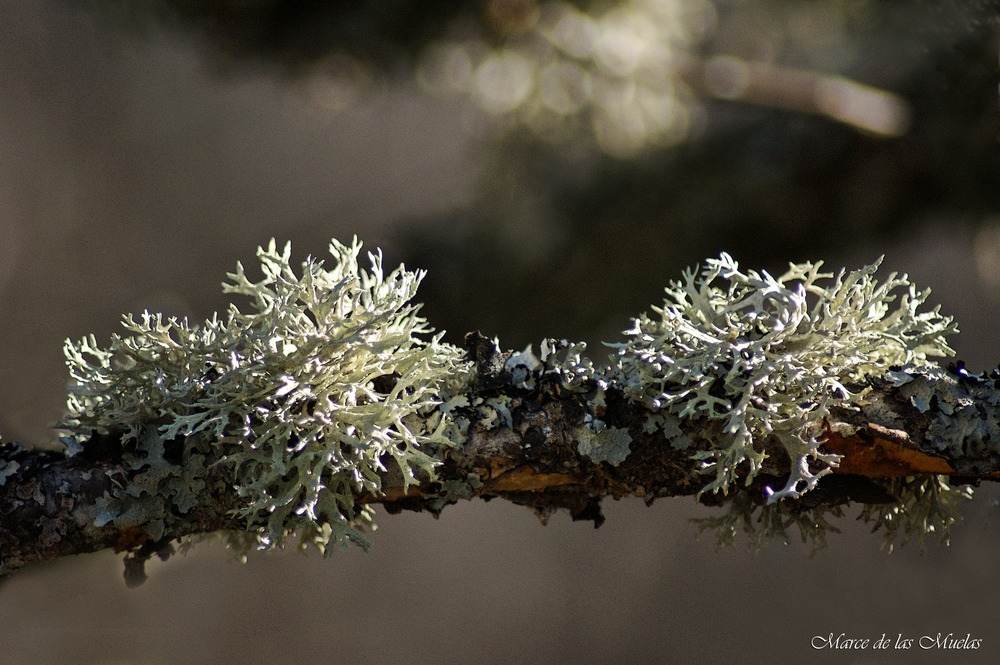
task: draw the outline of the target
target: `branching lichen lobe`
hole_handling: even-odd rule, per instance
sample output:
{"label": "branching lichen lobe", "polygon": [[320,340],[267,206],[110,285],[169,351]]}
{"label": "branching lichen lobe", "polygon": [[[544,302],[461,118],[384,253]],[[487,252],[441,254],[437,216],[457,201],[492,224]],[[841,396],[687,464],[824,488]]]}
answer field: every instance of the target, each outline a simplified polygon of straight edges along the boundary
{"label": "branching lichen lobe", "polygon": [[653,309],[658,317],[640,316],[621,345],[607,381],[619,385],[628,398],[644,404],[655,414],[662,411],[684,418],[706,418],[725,422],[725,438],[712,449],[695,453],[714,476],[704,490],[725,492],[741,474],[748,483],[761,471],[766,455],[760,444],[767,438],[777,437],[790,459],[791,472],[783,488],[771,492],[770,501],[802,496],[837,465],[839,457],[822,449],[823,424],[833,403],[857,401],[860,396],[847,387],[899,365],[926,365],[928,357],[952,354],[945,337],[956,329],[951,319],[934,310],[918,312],[929,292],[918,292],[908,280],[893,273],[881,284],[873,276],[880,262],[852,272],[820,273],[821,263],[791,264],[788,272],[775,279],[765,271],[741,271],[735,261],[724,253],[700,271],[690,270],[667,289],[664,307]]}
{"label": "branching lichen lobe", "polygon": [[[664,306],[637,318],[607,365],[597,366],[584,355],[586,345],[545,339],[539,353],[502,351],[497,340],[471,333],[464,352],[440,341],[410,302],[423,275],[400,268],[386,274],[376,253],[367,270],[359,266],[360,244],[331,243],[332,269],[310,258],[297,271],[273,242],[258,252],[264,277],[254,282],[239,265],[224,290],[250,299],[251,305],[197,325],[152,314],[125,318],[126,333],[102,349],[92,337],[65,346],[74,385],[65,422],[70,464],[94,466],[96,499],[76,512],[91,522],[95,543],[129,549],[135,578],[137,560],[156,553],[170,537],[232,528],[231,541],[239,546],[279,547],[292,532],[327,552],[331,543],[361,543],[375,503],[438,512],[447,504],[474,496],[501,497],[529,506],[544,519],[557,507],[599,524],[602,497],[699,495],[706,504],[732,499],[722,530],[744,523],[769,490],[768,530],[794,523],[815,541],[825,534],[823,510],[847,497],[892,497],[894,507],[871,513],[894,534],[911,527],[901,506],[945,505],[958,495],[943,485],[873,485],[867,480],[816,485],[838,466],[841,451],[823,446],[835,426],[857,432],[874,432],[893,445],[911,445],[926,456],[969,455],[968,472],[995,467],[996,402],[984,418],[979,410],[992,397],[961,377],[949,388],[927,358],[951,353],[944,338],[955,329],[950,318],[920,308],[927,296],[894,274],[881,283],[873,277],[878,264],[849,273],[823,274],[818,264],[793,264],[783,277],[743,270],[725,254],[668,287]],[[911,441],[891,434],[915,418],[915,410],[928,433]],[[934,435],[957,413],[967,425],[960,438]],[[60,523],[51,522],[36,537],[54,548],[62,536]],[[925,509],[925,524],[947,526],[950,512]],[[0,466],[0,479],[19,473],[13,458]]]}
{"label": "branching lichen lobe", "polygon": [[262,546],[278,545],[292,531],[325,550],[330,540],[365,542],[359,528],[371,520],[371,506],[356,503],[356,495],[381,493],[383,475],[393,466],[404,488],[432,477],[443,447],[453,445],[458,436],[454,423],[434,409],[449,395],[464,392],[470,375],[460,350],[443,343],[426,324],[410,301],[423,275],[400,268],[385,275],[379,254],[371,254],[369,271],[359,267],[360,244],[330,243],[335,265],[327,271],[319,261],[307,258],[298,275],[290,266],[290,245],[278,252],[273,242],[258,252],[264,277],[252,282],[240,264],[223,290],[251,298],[251,310],[246,314],[233,305],[224,321],[215,316],[200,326],[147,313],[123,320],[128,336],[115,336],[107,350],[99,347],[93,337],[65,345],[74,385],[64,426],[72,434],[67,443],[74,449],[85,449],[84,443],[112,432],[119,436],[128,479],[94,505],[94,522],[124,528],[142,526],[153,540],[160,539],[167,515],[188,513],[204,486],[207,469],[221,466],[229,471],[233,488],[241,499],[240,513]]}

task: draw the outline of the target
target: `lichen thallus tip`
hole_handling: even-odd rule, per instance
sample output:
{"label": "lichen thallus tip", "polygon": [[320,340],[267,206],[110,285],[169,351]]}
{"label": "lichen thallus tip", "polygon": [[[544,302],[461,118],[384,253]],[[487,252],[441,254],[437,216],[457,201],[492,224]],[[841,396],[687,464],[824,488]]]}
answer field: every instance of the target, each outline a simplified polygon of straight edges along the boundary
{"label": "lichen thallus tip", "polygon": [[[192,510],[208,469],[226,468],[250,538],[258,547],[280,546],[293,531],[325,552],[332,543],[367,543],[362,529],[372,523],[372,506],[356,497],[381,494],[392,470],[405,490],[433,479],[446,451],[465,442],[470,421],[455,414],[470,404],[482,411],[479,426],[510,425],[504,395],[472,396],[476,368],[461,349],[443,342],[411,302],[424,273],[399,267],[386,274],[380,252],[368,253],[368,269],[360,266],[361,242],[331,242],[332,267],[310,256],[295,271],[288,243],[279,251],[273,240],[257,252],[263,277],[253,282],[238,263],[223,291],[250,298],[245,312],[235,305],[199,325],[151,313],[124,316],[124,330],[103,349],[92,336],[64,345],[72,379],[63,440],[73,455],[96,435],[119,435],[128,479],[94,506],[96,523],[141,528],[155,541],[163,535],[165,520]],[[820,263],[794,264],[777,279],[764,271],[744,270],[724,253],[669,285],[662,305],[636,318],[606,364],[598,366],[584,356],[584,344],[565,345],[557,358],[548,342],[540,349],[547,367],[557,361],[567,391],[588,389],[593,407],[611,389],[647,410],[646,432],[662,431],[672,446],[684,447],[680,419],[722,420],[724,435],[713,448],[692,453],[708,476],[702,492],[728,492],[739,478],[750,484],[765,461],[760,439],[777,437],[788,455],[791,472],[784,486],[769,490],[769,503],[801,497],[838,463],[838,457],[822,449],[822,425],[832,403],[859,400],[864,377],[902,367],[921,367],[932,357],[952,354],[945,338],[956,326],[936,309],[918,312],[928,294],[893,272],[881,283],[874,276],[880,262],[852,272],[822,273]],[[608,426],[591,408],[578,431],[578,451],[596,463],[619,464],[629,455],[629,430]],[[540,362],[529,349],[507,360],[522,388],[529,384]],[[464,492],[451,486],[445,501]]]}

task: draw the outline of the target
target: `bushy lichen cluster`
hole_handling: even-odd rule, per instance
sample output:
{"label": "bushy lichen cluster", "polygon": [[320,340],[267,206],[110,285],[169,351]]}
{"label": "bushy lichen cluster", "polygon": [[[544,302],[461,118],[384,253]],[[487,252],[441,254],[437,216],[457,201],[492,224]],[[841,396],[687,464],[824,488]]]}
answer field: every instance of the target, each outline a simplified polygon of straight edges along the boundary
{"label": "bushy lichen cluster", "polygon": [[821,450],[822,424],[832,400],[856,400],[859,392],[851,386],[862,384],[867,376],[883,374],[894,366],[925,365],[928,357],[952,355],[945,336],[957,330],[951,319],[937,310],[918,312],[929,292],[918,292],[906,277],[893,273],[881,284],[874,276],[880,261],[853,272],[821,273],[821,263],[791,264],[788,272],[776,279],[765,271],[741,271],[731,256],[724,254],[668,286],[663,308],[654,308],[657,317],[640,316],[626,333],[628,340],[617,347],[611,376],[629,399],[642,403],[653,412],[667,412],[682,418],[723,419],[727,438],[714,449],[695,453],[714,477],[702,491],[725,492],[741,473],[749,483],[761,468],[765,455],[760,442],[771,436],[781,441],[791,461],[791,473],[784,487],[771,492],[769,501],[800,497],[837,464],[839,457]]}
{"label": "bushy lichen cluster", "polygon": [[399,268],[385,275],[380,254],[370,254],[370,270],[359,267],[360,242],[347,246],[334,241],[329,246],[336,265],[327,270],[319,260],[307,259],[298,275],[291,266],[289,244],[280,253],[273,242],[258,251],[264,278],[253,282],[239,264],[223,290],[252,299],[248,313],[232,305],[224,320],[216,316],[200,325],[148,313],[123,319],[127,334],[114,336],[106,349],[92,337],[64,346],[75,385],[69,394],[69,414],[61,426],[72,433],[66,442],[76,450],[94,434],[119,433],[124,444],[124,465],[135,474],[129,482],[96,506],[98,523],[143,527],[156,539],[169,512],[187,513],[203,483],[204,469],[223,464],[242,500],[241,514],[262,546],[278,545],[289,532],[301,531],[304,539],[325,548],[330,541],[363,540],[357,528],[371,520],[371,508],[355,501],[357,496],[381,493],[384,475],[396,472],[404,488],[432,475],[441,447],[453,445],[456,426],[434,407],[465,389],[470,371],[459,348],[442,343],[417,313],[418,306],[409,303],[424,274]]}
{"label": "bushy lichen cluster", "polygon": [[[247,528],[230,542],[266,547],[280,545],[293,531],[325,551],[331,542],[366,542],[359,530],[371,521],[371,506],[358,499],[432,480],[447,448],[464,441],[473,423],[482,430],[515,425],[507,390],[570,393],[586,409],[570,432],[580,453],[595,462],[619,466],[627,459],[636,430],[607,424],[608,400],[623,398],[646,409],[643,434],[659,433],[677,449],[694,447],[695,436],[681,421],[700,418],[721,421],[724,435],[712,448],[693,453],[711,476],[702,491],[726,493],[740,477],[749,484],[763,468],[765,441],[779,441],[790,459],[790,478],[768,499],[799,498],[838,463],[838,456],[822,450],[823,423],[833,403],[861,403],[868,377],[881,376],[905,389],[931,357],[952,354],[945,338],[956,326],[936,309],[919,312],[928,295],[894,273],[881,283],[874,276],[879,263],[851,272],[821,273],[819,263],[794,264],[778,279],[762,271],[744,271],[725,253],[667,287],[664,305],[637,318],[607,365],[597,366],[583,355],[586,345],[545,340],[538,358],[530,350],[504,355],[494,339],[471,364],[460,349],[443,343],[410,302],[424,274],[401,267],[385,274],[380,254],[370,254],[370,270],[359,267],[360,242],[348,246],[332,241],[333,268],[308,257],[297,274],[290,263],[290,246],[259,248],[263,278],[253,282],[239,263],[224,291],[251,299],[248,312],[231,305],[225,319],[215,316],[200,325],[148,313],[124,317],[125,332],[103,349],[92,336],[64,346],[73,380],[64,427],[70,453],[91,452],[104,436],[121,443],[122,473],[115,490],[98,500],[93,510],[96,524],[141,528],[155,542],[165,533],[167,521],[184,515],[206,498],[207,480],[223,473]],[[894,540],[898,534],[944,531],[954,522],[953,503],[969,494],[932,479],[894,488],[896,502],[865,513]],[[727,541],[740,529],[759,541],[782,536],[794,524],[810,542],[820,543],[832,527],[823,508],[783,512],[780,505],[766,505],[753,529],[754,501],[738,492],[727,515],[711,524]],[[436,494],[424,494],[431,511],[471,494],[483,481],[474,473],[467,479],[442,482]],[[11,470],[0,465],[0,485]]]}

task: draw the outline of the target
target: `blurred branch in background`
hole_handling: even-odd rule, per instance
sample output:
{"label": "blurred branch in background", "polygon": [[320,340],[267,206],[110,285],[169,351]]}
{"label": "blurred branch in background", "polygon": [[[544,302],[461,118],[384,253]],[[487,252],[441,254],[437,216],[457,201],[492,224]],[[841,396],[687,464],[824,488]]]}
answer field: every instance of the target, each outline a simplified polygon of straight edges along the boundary
{"label": "blurred branch in background", "polygon": [[164,0],[124,3],[101,0],[74,0],[95,7],[118,24],[134,30],[164,25],[192,31],[207,40],[209,52],[231,66],[278,65],[293,76],[320,76],[353,60],[353,67],[412,76],[431,93],[465,93],[490,114],[511,115],[545,141],[579,140],[579,122],[591,125],[600,148],[619,157],[636,156],[643,148],[676,144],[705,130],[699,99],[715,97],[822,115],[888,137],[902,135],[909,125],[907,103],[897,91],[879,89],[887,85],[898,87],[942,52],[995,28],[994,6],[989,0],[946,7],[920,0],[887,5],[866,0],[832,0],[828,2],[762,2],[750,6],[716,0],[620,0],[611,4],[557,0],[473,0],[465,2],[363,2],[295,3],[282,0],[215,2]]}
{"label": "blurred branch in background", "polygon": [[[886,265],[930,286],[963,327],[955,346],[970,368],[995,367],[1000,287],[1000,160],[997,153],[997,3],[900,0],[699,0],[659,5],[667,18],[647,26],[625,17],[652,2],[347,2],[47,0],[9,4],[5,16],[3,231],[6,394],[0,429],[5,438],[42,443],[64,407],[66,375],[58,350],[63,338],[91,332],[106,340],[121,312],[148,309],[200,319],[225,306],[215,295],[218,270],[272,235],[305,248],[354,233],[386,249],[387,259],[430,270],[421,292],[426,317],[455,336],[479,327],[517,350],[548,335],[592,342],[617,339],[631,316],[660,300],[665,279],[722,249],[755,266],[783,272],[789,260],[818,259],[849,266],[886,253]],[[830,477],[825,502],[790,513],[760,502],[761,493],[737,493],[726,508],[704,508],[689,500],[604,504],[609,523],[599,531],[571,526],[563,510],[543,531],[507,501],[461,502],[435,522],[426,514],[385,518],[372,556],[347,551],[333,566],[314,557],[251,556],[249,566],[226,567],[221,546],[209,544],[163,567],[151,588],[125,596],[108,579],[112,556],[79,557],[17,576],[5,585],[4,653],[14,662],[172,661],[197,663],[323,661],[333,635],[342,658],[362,662],[457,660],[473,649],[494,663],[518,661],[527,650],[550,662],[608,662],[630,652],[637,661],[699,661],[709,646],[715,660],[754,663],[811,659],[807,636],[830,629],[925,634],[951,629],[993,634],[997,485],[985,481],[952,548],[883,558],[847,499],[900,540],[933,524],[942,537],[966,486],[938,475],[877,481]],[[753,70],[807,74],[883,92],[906,105],[900,135],[886,135],[761,98],[729,99]],[[816,560],[796,545],[717,558],[684,526],[690,517],[728,539],[818,538],[836,528],[845,532]],[[662,63],[616,75],[634,56],[628,31],[671,33]],[[548,42],[553,16],[601,35],[602,58],[574,55],[572,39]],[[528,66],[511,108],[484,107],[509,94],[489,87],[499,65]],[[136,559],[158,554],[141,527],[106,537]],[[62,528],[46,514],[37,543],[54,546]],[[870,429],[875,454],[900,434]],[[58,512],[66,495],[42,492]],[[642,59],[665,50],[643,41]],[[996,660],[986,643],[976,662]],[[520,480],[513,469],[495,483]],[[21,484],[28,503],[40,496]]]}
{"label": "blurred branch in background", "polygon": [[[932,222],[954,230],[986,223],[998,209],[996,69],[997,36],[995,13],[988,2],[947,8],[922,2],[726,3],[623,2],[603,14],[590,15],[563,4],[542,4],[533,28],[498,50],[459,40],[435,46],[416,73],[433,91],[458,89],[492,114],[495,129],[486,132],[496,165],[483,178],[490,184],[473,207],[414,228],[409,243],[422,263],[466,267],[455,300],[466,303],[478,293],[497,293],[500,302],[543,324],[547,284],[579,294],[558,316],[567,336],[612,328],[653,293],[642,294],[644,275],[662,275],[693,258],[737,246],[755,261],[778,266],[789,257],[831,257],[848,250],[902,239]],[[494,265],[501,255],[513,257],[514,289],[476,266]],[[588,267],[566,283],[567,265]]]}
{"label": "blurred branch in background", "polygon": [[997,11],[992,0],[949,4],[916,0],[888,3],[866,0],[729,2],[724,0],[624,0],[613,2],[510,0],[295,3],[277,0],[230,2],[71,0],[133,31],[168,29],[191,36],[221,76],[253,67],[302,87],[332,118],[387,80],[451,102],[464,113],[453,132],[478,147],[482,166],[478,189],[467,203],[431,217],[415,212],[394,228],[402,260],[431,269],[425,288],[428,314],[448,330],[489,329],[518,347],[550,334],[593,341],[606,338],[656,295],[651,285],[697,259],[739,246],[740,257],[763,266],[780,266],[790,259],[837,259],[852,249],[873,256],[929,224],[977,236],[977,258],[991,254],[989,227],[1000,213],[997,129]]}
{"label": "blurred branch in background", "polygon": [[895,93],[864,85],[839,76],[827,76],[815,72],[776,67],[760,63],[751,63],[728,56],[717,56],[705,62],[692,61],[685,66],[684,78],[696,90],[717,98],[758,104],[805,113],[822,115],[858,129],[889,137],[904,135],[909,126],[910,109],[906,101]]}
{"label": "blurred branch in background", "polygon": [[[498,49],[476,40],[439,41],[424,50],[416,74],[427,89],[438,92],[459,91],[472,96],[484,110],[496,114],[512,114],[544,140],[579,140],[577,123],[589,124],[600,147],[609,154],[623,158],[635,156],[645,149],[678,143],[699,133],[699,99],[714,98],[765,105],[797,112],[816,113],[865,130],[891,136],[901,135],[908,126],[908,106],[900,96],[816,71],[784,67],[769,61],[756,62],[704,46],[721,21],[714,5],[705,1],[631,0],[595,16],[560,2],[540,3],[521,26],[520,35]],[[826,8],[811,10],[805,18],[822,23],[813,29],[841,42],[844,18]]]}
{"label": "blurred branch in background", "polygon": [[[602,314],[577,307],[559,314],[567,336],[592,335],[651,298],[641,291],[645,273],[661,275],[753,236],[751,261],[778,265],[793,257],[830,258],[852,246],[886,240],[932,222],[975,227],[998,210],[997,125],[997,18],[995,2],[937,3],[920,0],[886,3],[869,0],[730,2],[722,0],[622,0],[614,3],[514,0],[295,3],[278,0],[227,2],[75,0],[134,30],[169,27],[198,36],[222,72],[258,66],[300,79],[333,113],[356,100],[373,81],[388,77],[466,106],[465,124],[454,128],[478,142],[486,163],[477,200],[445,216],[405,220],[405,259],[459,279],[444,285],[429,281],[430,303],[468,303],[473,292],[518,294],[516,303],[499,294],[492,311],[518,309],[528,317],[515,331],[470,311],[473,322],[520,343],[554,331],[544,312],[549,295],[517,286],[561,283],[567,264],[592,267],[573,281]],[[442,306],[432,314],[449,329],[466,330],[465,319]],[[612,271],[629,264],[636,281],[623,285]],[[501,259],[510,267],[502,287],[493,266]],[[621,293],[636,292],[635,301],[621,302]]]}

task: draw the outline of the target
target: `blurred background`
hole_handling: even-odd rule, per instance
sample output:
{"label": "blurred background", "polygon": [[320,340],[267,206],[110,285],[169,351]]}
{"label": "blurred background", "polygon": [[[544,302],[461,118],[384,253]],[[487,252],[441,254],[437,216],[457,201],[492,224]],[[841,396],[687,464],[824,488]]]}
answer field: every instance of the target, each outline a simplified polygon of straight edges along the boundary
{"label": "blurred background", "polygon": [[[515,349],[549,336],[587,340],[596,355],[685,268],[726,250],[746,266],[781,271],[788,261],[825,260],[830,268],[860,266],[885,253],[884,271],[906,272],[960,322],[957,353],[975,371],[996,367],[1000,300],[1000,151],[998,147],[998,15],[996,2],[636,0],[580,2],[521,0],[335,2],[143,0],[41,0],[0,4],[0,426],[4,439],[51,447],[68,377],[62,363],[62,340],[94,333],[105,344],[123,313],[150,310],[202,319],[227,306],[218,285],[239,259],[252,266],[255,247],[273,237],[292,241],[297,256],[324,255],[331,236],[384,248],[387,264],[426,268],[424,314],[455,343],[476,328]],[[330,560],[284,552],[254,554],[241,566],[216,542],[146,568],[151,580],[138,590],[126,590],[118,557],[104,552],[25,571],[0,585],[0,661],[14,663],[158,664],[175,663],[744,663],[995,663],[1000,656],[997,488],[983,485],[948,547],[910,545],[888,556],[851,510],[827,548],[815,554],[793,539],[755,554],[742,547],[719,553],[710,535],[698,540],[690,519],[718,514],[690,499],[608,502],[601,530],[557,514],[544,529],[529,512],[499,501],[452,506],[437,520],[421,513],[382,517],[371,553],[345,549]],[[811,638],[843,633],[857,638],[981,637],[979,651],[813,651]]]}

